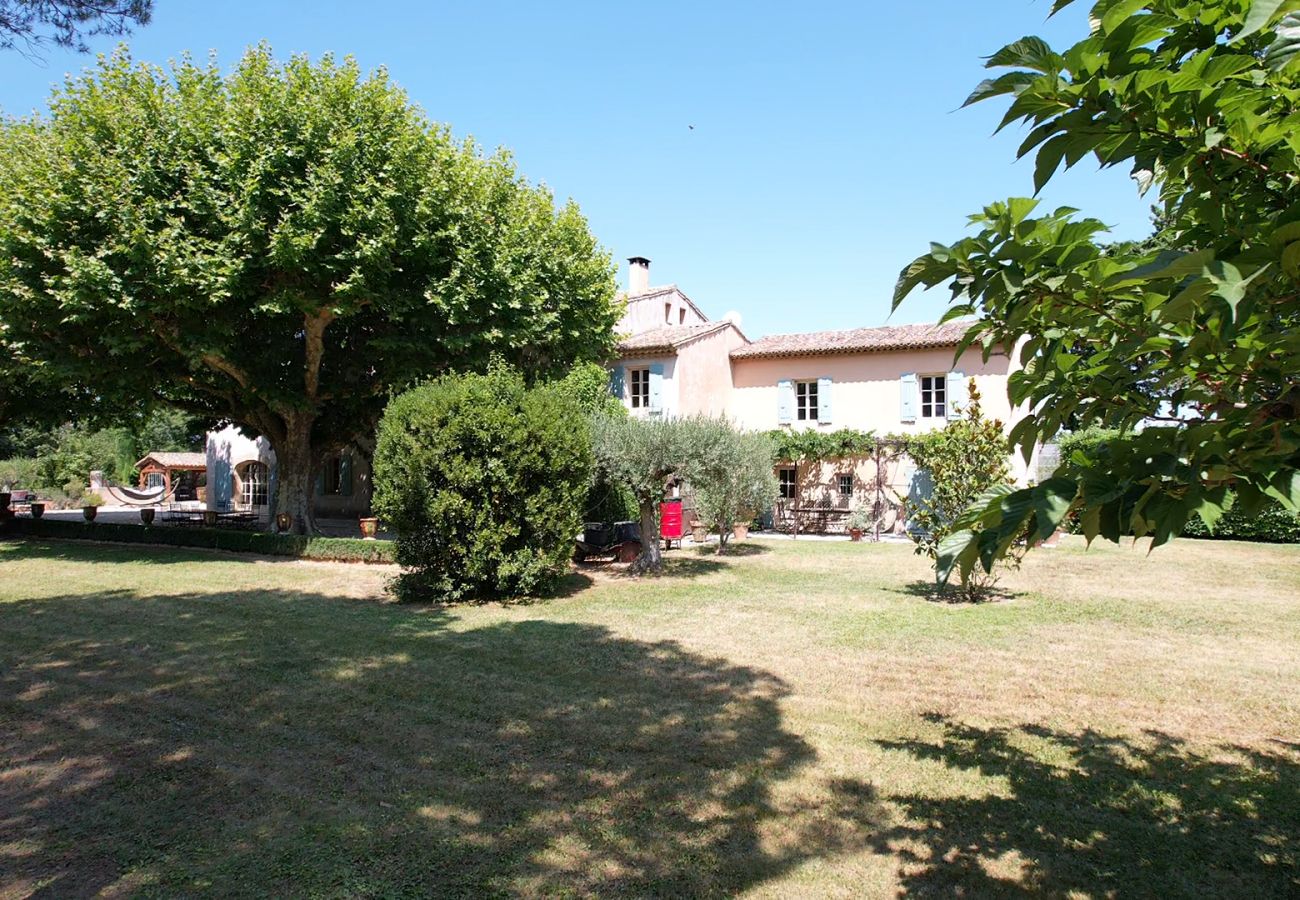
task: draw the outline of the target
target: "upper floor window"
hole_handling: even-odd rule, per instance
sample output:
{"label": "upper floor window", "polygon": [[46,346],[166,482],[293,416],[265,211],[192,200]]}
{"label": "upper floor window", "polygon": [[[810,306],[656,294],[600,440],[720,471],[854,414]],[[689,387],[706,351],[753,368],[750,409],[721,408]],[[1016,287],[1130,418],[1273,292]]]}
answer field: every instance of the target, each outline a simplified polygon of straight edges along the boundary
{"label": "upper floor window", "polygon": [[922,375],[920,379],[921,418],[947,418],[946,375]]}
{"label": "upper floor window", "polygon": [[680,325],[685,323],[686,313],[685,307],[681,307],[678,312],[678,324]]}
{"label": "upper floor window", "polygon": [[629,370],[629,390],[630,406],[635,409],[650,408],[650,373],[648,368],[633,368]]}
{"label": "upper floor window", "polygon": [[664,320],[665,324],[671,324],[672,304],[670,303],[665,303],[665,316]]}
{"label": "upper floor window", "polygon": [[800,381],[795,383],[796,395],[796,418],[801,421],[817,421],[819,417],[818,396],[818,381]]}

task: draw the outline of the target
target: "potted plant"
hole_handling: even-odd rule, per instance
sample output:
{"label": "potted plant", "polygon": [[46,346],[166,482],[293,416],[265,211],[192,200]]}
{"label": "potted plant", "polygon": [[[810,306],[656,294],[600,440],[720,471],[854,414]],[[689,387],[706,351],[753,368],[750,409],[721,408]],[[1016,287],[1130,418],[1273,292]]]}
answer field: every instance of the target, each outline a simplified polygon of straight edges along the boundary
{"label": "potted plant", "polygon": [[203,517],[204,525],[208,527],[214,527],[218,524],[219,518],[218,510],[212,509],[205,509],[203,512]]}
{"label": "potted plant", "polygon": [[98,507],[102,506],[105,502],[103,497],[98,492],[92,492],[85,495],[82,499],[82,510],[84,519],[88,522],[92,522],[96,519]]}
{"label": "potted plant", "polygon": [[747,539],[750,525],[748,521],[737,521],[732,525],[733,539],[737,541],[742,541]]}
{"label": "potted plant", "polygon": [[693,541],[698,544],[702,544],[706,542],[708,537],[709,529],[705,523],[695,519],[691,524]]}
{"label": "potted plant", "polygon": [[276,530],[280,533],[288,533],[292,529],[293,519],[292,515],[287,512],[278,512],[275,518]]}
{"label": "potted plant", "polygon": [[45,503],[43,502],[34,501],[29,504],[30,513],[33,519],[40,519],[43,515],[45,511]]}
{"label": "potted plant", "polygon": [[847,526],[851,540],[855,542],[861,541],[865,532],[872,524],[872,520],[870,515],[866,509],[860,507],[854,511],[848,520]]}
{"label": "potted plant", "polygon": [[147,526],[152,524],[155,518],[155,509],[152,507],[144,507],[139,510],[141,523]]}
{"label": "potted plant", "polygon": [[364,540],[375,540],[379,521],[377,517],[361,517],[359,521],[360,530]]}

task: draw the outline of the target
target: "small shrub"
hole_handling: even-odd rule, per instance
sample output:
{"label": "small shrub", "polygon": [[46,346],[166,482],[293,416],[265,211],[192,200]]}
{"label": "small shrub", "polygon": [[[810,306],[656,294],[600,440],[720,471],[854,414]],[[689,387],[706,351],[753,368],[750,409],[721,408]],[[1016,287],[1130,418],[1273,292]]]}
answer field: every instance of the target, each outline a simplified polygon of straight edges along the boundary
{"label": "small shrub", "polygon": [[519,373],[496,365],[485,375],[448,375],[394,398],[380,423],[374,463],[374,509],[397,533],[397,560],[406,569],[395,585],[399,598],[440,602],[525,596],[549,589],[567,570],[592,472],[592,450],[587,418],[579,404],[555,384],[528,389]]}
{"label": "small shrub", "polygon": [[1206,538],[1276,543],[1300,543],[1300,515],[1290,512],[1276,502],[1267,503],[1262,509],[1249,514],[1237,508],[1234,497],[1229,503],[1229,507],[1217,524],[1213,532],[1209,532],[1198,516],[1189,520],[1182,533],[1186,537]]}
{"label": "small shrub", "polygon": [[81,499],[82,505],[86,507],[99,507],[105,505],[105,500],[103,496],[97,492],[91,492],[84,495]]}
{"label": "small shrub", "polygon": [[719,534],[719,553],[725,553],[734,524],[749,522],[774,503],[780,492],[772,464],[774,449],[768,434],[738,431],[724,419],[711,423],[701,423],[701,429],[713,428],[714,439],[699,441],[704,451],[686,464],[687,478],[695,492],[698,512],[703,521]]}
{"label": "small shrub", "polygon": [[[986,491],[1010,480],[1007,444],[1001,421],[984,419],[975,382],[970,379],[968,404],[962,418],[951,421],[943,428],[908,439],[908,451],[920,471],[928,475],[929,491],[901,498],[909,520],[909,532],[916,543],[917,553],[929,556],[937,568],[941,544],[954,531],[953,524]],[[964,577],[960,589],[964,600],[976,602],[986,598],[996,583],[997,575],[977,567]],[[1017,559],[1015,549],[1007,558],[1013,566]]]}

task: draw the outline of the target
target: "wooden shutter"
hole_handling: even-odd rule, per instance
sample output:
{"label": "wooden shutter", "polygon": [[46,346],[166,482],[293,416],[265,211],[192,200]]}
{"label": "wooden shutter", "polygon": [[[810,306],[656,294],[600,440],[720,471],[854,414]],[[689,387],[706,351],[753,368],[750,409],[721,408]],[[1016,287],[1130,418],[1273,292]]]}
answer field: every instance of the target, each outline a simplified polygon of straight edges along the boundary
{"label": "wooden shutter", "polygon": [[900,378],[900,420],[905,423],[915,422],[917,417],[918,391],[917,374],[913,373],[904,373]]}
{"label": "wooden shutter", "polygon": [[777,401],[778,405],[777,416],[778,424],[792,424],[794,413],[794,389],[793,382],[787,378],[777,382]]}
{"label": "wooden shutter", "polygon": [[964,374],[960,371],[952,371],[947,374],[946,391],[946,403],[947,419],[952,420],[961,418],[964,414],[969,401],[968,385]]}
{"label": "wooden shutter", "polygon": [[659,413],[663,411],[663,387],[664,365],[656,362],[649,367],[649,408],[652,413]]}
{"label": "wooden shutter", "polygon": [[611,371],[610,376],[610,394],[621,401],[625,398],[625,368],[620,365],[615,365]]}
{"label": "wooden shutter", "polygon": [[818,390],[818,423],[828,424],[832,422],[832,377],[826,376],[818,378],[817,384]]}

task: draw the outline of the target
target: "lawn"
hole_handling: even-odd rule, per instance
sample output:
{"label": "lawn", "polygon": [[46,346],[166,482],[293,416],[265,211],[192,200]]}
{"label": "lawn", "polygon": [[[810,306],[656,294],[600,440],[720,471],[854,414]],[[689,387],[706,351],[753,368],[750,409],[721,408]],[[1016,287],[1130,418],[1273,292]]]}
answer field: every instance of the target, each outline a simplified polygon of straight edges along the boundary
{"label": "lawn", "polygon": [[387,570],[354,565],[252,560],[193,551],[33,542],[0,544],[0,897],[175,893],[355,895],[650,895],[857,896],[995,894],[1295,896],[1300,886],[1300,548],[1181,540],[1159,550],[1083,546],[1076,540],[1034,555],[1006,583],[1010,599],[976,608],[927,600],[925,563],[901,545],[751,541],[729,560],[676,552],[668,576],[637,581],[605,572],[574,575],[563,595],[536,604],[435,609],[379,603]]}

